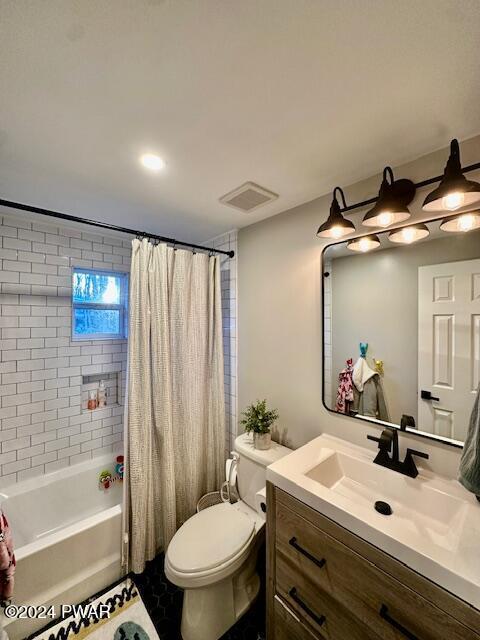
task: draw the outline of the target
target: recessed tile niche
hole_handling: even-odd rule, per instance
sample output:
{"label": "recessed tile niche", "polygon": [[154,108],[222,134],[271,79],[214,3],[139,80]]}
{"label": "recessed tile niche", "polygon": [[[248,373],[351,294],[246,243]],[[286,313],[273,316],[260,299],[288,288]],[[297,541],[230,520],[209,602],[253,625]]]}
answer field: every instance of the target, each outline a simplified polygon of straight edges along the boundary
{"label": "recessed tile niche", "polygon": [[[109,373],[93,374],[82,376],[81,399],[82,412],[90,412],[101,411],[109,407],[116,406],[120,406],[120,396],[121,372]],[[98,390],[101,380],[103,380],[106,388],[106,407],[98,408],[90,410],[88,408],[88,393],[92,390]]]}

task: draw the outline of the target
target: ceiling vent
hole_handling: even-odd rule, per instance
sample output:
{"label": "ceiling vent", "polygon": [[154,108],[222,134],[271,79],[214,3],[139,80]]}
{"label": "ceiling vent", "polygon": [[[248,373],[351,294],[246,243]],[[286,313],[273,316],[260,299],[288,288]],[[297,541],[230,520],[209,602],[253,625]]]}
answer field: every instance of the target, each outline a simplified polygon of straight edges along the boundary
{"label": "ceiling vent", "polygon": [[241,186],[234,190],[226,194],[219,199],[221,203],[235,208],[245,212],[249,212],[261,206],[278,198],[278,195],[252,182],[246,182]]}

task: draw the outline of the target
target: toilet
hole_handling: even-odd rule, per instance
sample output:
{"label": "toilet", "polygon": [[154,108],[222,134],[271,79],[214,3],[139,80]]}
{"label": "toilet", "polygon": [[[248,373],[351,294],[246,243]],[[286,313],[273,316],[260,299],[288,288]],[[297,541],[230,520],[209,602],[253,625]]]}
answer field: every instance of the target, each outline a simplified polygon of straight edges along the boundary
{"label": "toilet", "polygon": [[184,589],[181,629],[182,640],[217,640],[246,612],[259,593],[260,579],[256,571],[257,555],[264,539],[265,519],[265,497],[266,467],[289,453],[290,449],[273,442],[271,448],[265,451],[254,449],[252,435],[244,434],[235,439],[235,450],[238,455],[237,470],[237,489],[240,500],[233,504],[227,502],[206,508],[188,519],[175,534],[168,547],[165,558],[165,575],[172,583]]}

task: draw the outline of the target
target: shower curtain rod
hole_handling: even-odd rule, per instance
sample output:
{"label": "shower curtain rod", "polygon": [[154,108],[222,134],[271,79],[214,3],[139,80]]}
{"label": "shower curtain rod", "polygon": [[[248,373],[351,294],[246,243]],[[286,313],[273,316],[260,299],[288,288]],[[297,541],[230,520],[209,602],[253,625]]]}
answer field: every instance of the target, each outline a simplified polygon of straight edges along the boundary
{"label": "shower curtain rod", "polygon": [[55,218],[84,224],[105,229],[160,241],[176,246],[178,245],[194,249],[198,249],[206,252],[226,255],[230,258],[234,257],[235,253],[233,250],[229,251],[222,250],[182,241],[175,239],[143,231],[139,231],[128,228],[88,219],[83,219],[79,217],[64,213],[7,200],[0,199],[0,205],[3,206],[39,214]]}

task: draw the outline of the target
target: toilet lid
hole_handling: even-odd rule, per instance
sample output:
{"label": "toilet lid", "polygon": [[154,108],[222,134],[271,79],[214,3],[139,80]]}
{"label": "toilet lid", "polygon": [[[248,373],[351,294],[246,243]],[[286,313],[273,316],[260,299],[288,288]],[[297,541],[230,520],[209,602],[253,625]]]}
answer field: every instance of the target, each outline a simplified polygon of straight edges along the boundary
{"label": "toilet lid", "polygon": [[227,502],[204,509],[188,519],[175,534],[168,548],[168,560],[173,569],[183,573],[191,573],[209,570],[226,562],[237,554],[250,540],[253,534],[255,525],[253,519]]}

